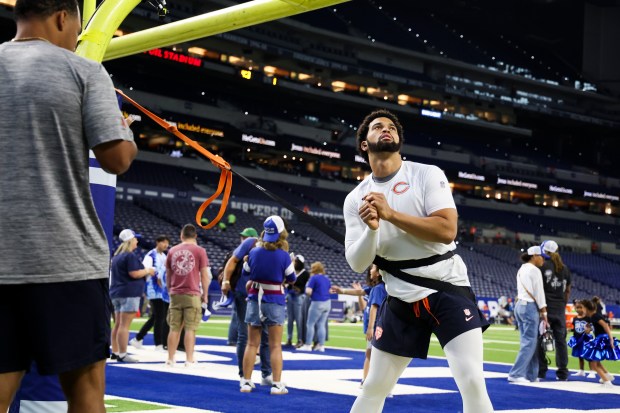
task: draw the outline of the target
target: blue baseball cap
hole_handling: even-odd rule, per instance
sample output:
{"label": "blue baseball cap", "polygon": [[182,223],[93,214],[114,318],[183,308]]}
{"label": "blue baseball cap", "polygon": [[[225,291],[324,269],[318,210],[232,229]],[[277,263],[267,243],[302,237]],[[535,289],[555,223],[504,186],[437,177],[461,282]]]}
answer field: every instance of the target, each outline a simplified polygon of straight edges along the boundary
{"label": "blue baseball cap", "polygon": [[285,226],[284,222],[280,216],[275,215],[267,218],[264,223],[264,232],[263,241],[268,242],[276,242],[279,238],[281,233],[285,230]]}
{"label": "blue baseball cap", "polygon": [[212,306],[215,311],[219,310],[220,308],[224,308],[228,307],[232,304],[233,300],[233,294],[230,294],[226,295],[222,294],[219,301],[213,304]]}

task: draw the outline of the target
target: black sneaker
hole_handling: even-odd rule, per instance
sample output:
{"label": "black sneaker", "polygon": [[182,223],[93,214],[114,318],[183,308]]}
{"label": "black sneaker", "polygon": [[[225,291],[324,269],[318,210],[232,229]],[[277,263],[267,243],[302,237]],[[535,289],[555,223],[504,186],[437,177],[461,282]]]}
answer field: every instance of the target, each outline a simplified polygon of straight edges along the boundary
{"label": "black sneaker", "polygon": [[111,353],[110,358],[112,360],[118,360],[119,356],[117,355],[119,354]]}

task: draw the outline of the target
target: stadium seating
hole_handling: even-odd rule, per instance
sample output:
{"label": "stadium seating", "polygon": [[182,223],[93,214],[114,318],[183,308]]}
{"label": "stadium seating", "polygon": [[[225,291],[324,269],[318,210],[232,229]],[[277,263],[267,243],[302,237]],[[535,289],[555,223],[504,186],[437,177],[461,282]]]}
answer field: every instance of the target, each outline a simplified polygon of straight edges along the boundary
{"label": "stadium seating", "polygon": [[[154,239],[160,234],[167,234],[174,243],[178,242],[178,234],[184,224],[193,222],[198,205],[188,201],[137,197],[132,201],[117,201],[115,224],[115,234],[124,228],[131,228],[144,235],[140,245],[143,249],[142,253],[154,246]],[[519,259],[520,251],[510,246],[490,244],[459,243],[457,250],[467,265],[472,286],[478,296],[485,297],[514,296],[516,292],[516,274],[521,264]],[[322,261],[333,284],[347,286],[356,281],[362,281],[366,276],[352,272],[344,257],[344,247],[310,224],[293,219],[288,223],[291,234],[289,238],[290,250],[307,258],[307,265],[315,261]],[[599,295],[608,303],[620,303],[620,258],[563,252],[564,261],[572,271],[574,279],[571,298],[583,298]],[[206,247],[213,270],[220,268],[227,253],[239,244],[239,231],[246,227],[253,227],[260,231],[264,217],[234,210],[237,220],[234,227],[204,231],[199,229],[199,244]],[[343,223],[331,220],[330,224],[336,231],[344,233]],[[205,217],[213,217],[217,211],[211,206],[205,213]],[[491,214],[490,219],[504,219],[496,216]]]}

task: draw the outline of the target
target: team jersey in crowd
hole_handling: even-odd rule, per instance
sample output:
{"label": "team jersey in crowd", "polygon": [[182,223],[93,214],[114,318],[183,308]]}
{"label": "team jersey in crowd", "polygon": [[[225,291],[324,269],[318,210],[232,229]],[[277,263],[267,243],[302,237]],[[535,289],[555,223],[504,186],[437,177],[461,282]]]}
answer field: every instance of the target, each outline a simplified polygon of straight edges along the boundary
{"label": "team jersey in crowd", "polygon": [[166,281],[166,269],[165,271],[166,254],[163,252],[158,253],[156,249],[151,249],[145,256],[142,262],[145,268],[154,268],[156,273],[152,276],[147,276],[146,283],[146,296],[148,300],[157,299],[162,299],[167,296]]}
{"label": "team jersey in crowd", "polygon": [[259,283],[266,285],[263,289],[262,302],[273,303],[285,305],[284,287],[282,285],[285,280],[289,282],[295,282],[295,276],[294,267],[289,255],[286,251],[279,249],[271,251],[258,246],[250,251],[246,269],[249,268],[250,276],[250,280],[254,282],[248,292],[248,299],[257,301],[259,292]]}

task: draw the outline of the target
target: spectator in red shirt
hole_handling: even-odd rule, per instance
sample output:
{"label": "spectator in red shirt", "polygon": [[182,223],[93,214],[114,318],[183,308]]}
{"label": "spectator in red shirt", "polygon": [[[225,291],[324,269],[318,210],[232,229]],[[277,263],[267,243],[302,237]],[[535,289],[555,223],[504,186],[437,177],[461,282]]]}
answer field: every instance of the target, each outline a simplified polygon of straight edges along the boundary
{"label": "spectator in red shirt", "polygon": [[195,226],[188,224],[183,227],[180,237],[182,242],[170,249],[166,260],[167,286],[170,296],[170,304],[168,316],[168,322],[170,326],[170,331],[168,337],[168,358],[166,365],[175,366],[174,356],[179,343],[181,329],[184,328],[185,333],[184,342],[186,357],[185,367],[191,367],[195,365],[194,357],[195,331],[201,322],[201,303],[208,303],[208,288],[212,278],[206,250],[197,244],[197,235]]}

